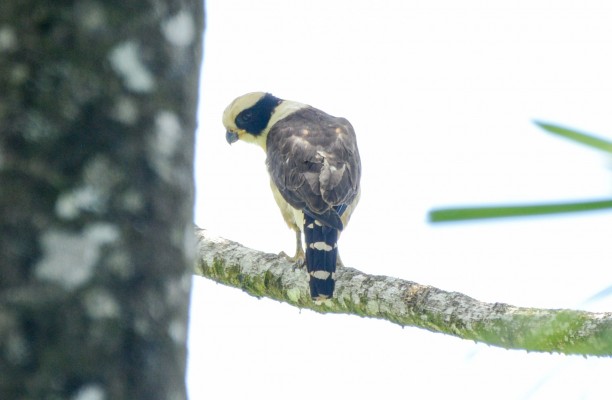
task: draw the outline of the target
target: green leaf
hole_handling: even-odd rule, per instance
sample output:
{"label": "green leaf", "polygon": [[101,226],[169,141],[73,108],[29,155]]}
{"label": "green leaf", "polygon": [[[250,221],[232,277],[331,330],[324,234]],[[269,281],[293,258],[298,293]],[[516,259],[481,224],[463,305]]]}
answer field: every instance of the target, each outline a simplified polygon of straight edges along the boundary
{"label": "green leaf", "polygon": [[563,137],[599,150],[606,151],[604,152],[612,153],[612,142],[595,136],[556,125],[546,123],[538,121],[534,121],[534,123],[543,129],[549,132]]}
{"label": "green leaf", "polygon": [[434,209],[429,214],[429,218],[430,222],[446,222],[468,220],[498,218],[533,216],[552,214],[612,209],[612,199],[607,200],[591,201],[551,204],[539,204],[508,206],[474,207]]}

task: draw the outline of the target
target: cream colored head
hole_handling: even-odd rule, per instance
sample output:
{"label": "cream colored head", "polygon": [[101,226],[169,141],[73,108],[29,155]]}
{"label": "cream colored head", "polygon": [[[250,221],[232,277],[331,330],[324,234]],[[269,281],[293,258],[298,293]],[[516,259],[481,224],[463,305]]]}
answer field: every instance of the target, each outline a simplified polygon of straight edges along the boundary
{"label": "cream colored head", "polygon": [[260,145],[261,147],[265,149],[266,134],[269,129],[268,124],[276,106],[281,103],[281,100],[265,92],[252,92],[241,96],[232,101],[230,105],[226,108],[223,114],[223,124],[226,129],[226,139],[230,144],[238,140],[242,140]]}
{"label": "cream colored head", "polygon": [[269,93],[259,92],[252,92],[236,98],[225,110],[223,114],[223,123],[226,129],[226,139],[230,144],[238,140],[242,140],[259,145],[262,149],[266,150],[266,142],[268,133],[271,127],[280,120],[294,112],[302,108],[307,106],[301,103],[279,99]]}
{"label": "cream colored head", "polygon": [[238,97],[231,102],[225,109],[223,115],[223,124],[227,130],[234,129],[239,130],[236,125],[235,120],[238,114],[244,110],[250,108],[256,104],[265,94],[264,92],[252,92]]}

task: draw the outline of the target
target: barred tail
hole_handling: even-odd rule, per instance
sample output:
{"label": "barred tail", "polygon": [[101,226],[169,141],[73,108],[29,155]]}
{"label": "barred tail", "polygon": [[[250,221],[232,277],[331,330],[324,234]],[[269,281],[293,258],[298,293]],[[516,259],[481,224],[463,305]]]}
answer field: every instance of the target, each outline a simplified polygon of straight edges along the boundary
{"label": "barred tail", "polygon": [[316,300],[331,298],[334,292],[337,255],[338,254],[337,243],[339,230],[322,224],[311,216],[305,213],[304,229],[306,249],[306,265],[310,280],[310,287],[311,297]]}

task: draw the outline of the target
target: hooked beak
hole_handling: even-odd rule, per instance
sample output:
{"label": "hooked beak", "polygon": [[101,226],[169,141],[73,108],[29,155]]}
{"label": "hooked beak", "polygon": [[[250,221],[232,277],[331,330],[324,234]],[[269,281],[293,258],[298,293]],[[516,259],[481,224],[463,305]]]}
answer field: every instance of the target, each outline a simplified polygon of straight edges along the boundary
{"label": "hooked beak", "polygon": [[237,141],[238,141],[239,137],[237,133],[231,131],[227,131],[226,134],[226,139],[229,144],[231,144]]}

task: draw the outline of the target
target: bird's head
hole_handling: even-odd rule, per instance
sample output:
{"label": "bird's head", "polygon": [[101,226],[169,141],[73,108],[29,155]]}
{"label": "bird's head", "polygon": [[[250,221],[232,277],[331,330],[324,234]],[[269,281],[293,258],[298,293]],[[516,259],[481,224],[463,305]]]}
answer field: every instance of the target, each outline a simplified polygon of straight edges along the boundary
{"label": "bird's head", "polygon": [[283,101],[268,93],[260,92],[253,92],[241,96],[232,101],[230,105],[226,108],[223,114],[223,123],[226,129],[226,139],[230,144],[240,140],[257,144],[265,150],[267,134],[271,125],[271,119],[276,109]]}

